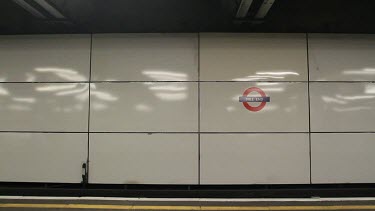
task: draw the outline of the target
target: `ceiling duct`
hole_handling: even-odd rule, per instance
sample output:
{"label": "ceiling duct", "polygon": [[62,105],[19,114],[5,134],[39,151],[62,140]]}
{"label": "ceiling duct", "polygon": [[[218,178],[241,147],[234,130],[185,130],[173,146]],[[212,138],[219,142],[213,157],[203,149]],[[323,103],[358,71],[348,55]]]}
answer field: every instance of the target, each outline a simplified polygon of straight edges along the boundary
{"label": "ceiling duct", "polygon": [[264,0],[262,4],[259,9],[254,18],[257,19],[264,19],[264,18],[267,14],[271,8],[275,1],[276,0]]}
{"label": "ceiling duct", "polygon": [[38,4],[48,12],[49,12],[49,14],[58,19],[65,19],[65,16],[63,15],[55,8],[45,0],[33,0]]}
{"label": "ceiling duct", "polygon": [[32,6],[24,0],[13,0],[14,2],[30,13],[35,17],[44,19],[47,17],[44,15],[39,11]]}
{"label": "ceiling duct", "polygon": [[250,7],[253,1],[254,0],[241,0],[241,2],[238,9],[236,14],[236,18],[244,18],[246,17]]}
{"label": "ceiling duct", "polygon": [[53,6],[45,0],[28,0],[30,1],[22,0],[14,0],[12,1],[16,3],[30,13],[35,17],[43,19],[46,19],[49,15],[56,19],[66,19],[66,17]]}

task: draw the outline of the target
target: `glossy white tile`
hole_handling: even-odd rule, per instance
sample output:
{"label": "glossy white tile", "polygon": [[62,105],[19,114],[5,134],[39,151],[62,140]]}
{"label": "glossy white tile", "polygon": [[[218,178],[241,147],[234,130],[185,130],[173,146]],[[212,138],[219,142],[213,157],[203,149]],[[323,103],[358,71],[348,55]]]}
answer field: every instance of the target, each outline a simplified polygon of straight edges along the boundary
{"label": "glossy white tile", "polygon": [[103,81],[193,81],[197,80],[198,70],[198,34],[154,34],[99,34],[93,35],[92,64],[92,79]]}
{"label": "glossy white tile", "polygon": [[57,133],[0,133],[0,182],[42,182],[65,183],[80,183],[82,180],[82,164],[86,162],[87,158],[87,134]]}
{"label": "glossy white tile", "polygon": [[88,81],[90,68],[90,35],[25,35],[0,36],[0,82],[4,81],[11,82],[46,82],[79,81]]}
{"label": "glossy white tile", "polygon": [[201,184],[305,184],[310,182],[309,163],[309,141],[308,134],[201,134]]}
{"label": "glossy white tile", "polygon": [[307,51],[306,38],[305,34],[260,34],[238,33],[202,33],[200,36],[200,79],[212,81],[307,81]]}
{"label": "glossy white tile", "polygon": [[91,91],[91,112],[90,121],[91,131],[104,131],[145,132],[157,131],[161,132],[165,131],[170,132],[197,132],[198,128],[198,101],[197,82],[137,82],[135,83],[98,83],[92,84]]}
{"label": "glossy white tile", "polygon": [[88,123],[88,83],[2,83],[0,86],[0,114],[1,118],[0,125],[0,131],[42,131],[77,132],[86,132]]}
{"label": "glossy white tile", "polygon": [[312,172],[312,183],[375,183],[375,171],[373,167],[375,158],[375,134],[357,133],[347,133],[343,134],[311,134]]}
{"label": "glossy white tile", "polygon": [[374,132],[375,118],[375,83],[325,83],[319,82],[319,83],[310,83],[311,111],[311,132],[365,132],[369,131]]}
{"label": "glossy white tile", "polygon": [[101,134],[90,134],[90,170],[89,183],[136,184],[198,184],[198,134],[107,134],[99,133]]}
{"label": "glossy white tile", "polygon": [[[263,82],[202,82],[200,86],[201,118],[201,131],[204,132],[308,132],[308,110],[307,87],[307,83]],[[264,92],[266,97],[269,97],[269,102],[264,102],[264,107],[258,111],[249,111],[239,99],[248,88],[255,87],[260,89]],[[247,97],[261,97],[261,95],[253,90]],[[247,102],[252,107],[256,107],[261,106],[262,102]]]}
{"label": "glossy white tile", "polygon": [[375,81],[375,62],[374,58],[375,54],[375,35],[331,34],[309,34],[309,50],[310,80],[317,81]]}

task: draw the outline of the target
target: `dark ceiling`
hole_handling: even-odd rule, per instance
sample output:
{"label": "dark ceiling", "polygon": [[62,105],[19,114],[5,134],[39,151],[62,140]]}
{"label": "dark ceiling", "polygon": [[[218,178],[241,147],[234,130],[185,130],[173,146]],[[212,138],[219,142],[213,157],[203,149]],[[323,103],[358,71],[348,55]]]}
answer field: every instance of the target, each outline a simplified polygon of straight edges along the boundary
{"label": "dark ceiling", "polygon": [[339,33],[375,33],[375,0],[276,0],[266,16],[262,19],[254,19],[255,14],[264,0],[254,0],[245,18],[236,18],[236,13],[240,4],[241,0],[42,0],[51,5],[66,18],[55,18],[32,0],[23,0],[40,12],[45,18],[36,17],[16,3],[17,0],[0,0],[0,34],[84,33],[109,33],[132,32],[283,32],[316,32]]}

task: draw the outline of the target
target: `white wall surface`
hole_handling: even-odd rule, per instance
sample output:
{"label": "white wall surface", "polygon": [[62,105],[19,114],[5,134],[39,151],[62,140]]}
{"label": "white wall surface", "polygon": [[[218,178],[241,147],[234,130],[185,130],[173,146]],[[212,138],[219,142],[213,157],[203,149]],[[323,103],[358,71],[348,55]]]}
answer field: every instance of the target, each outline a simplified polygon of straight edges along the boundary
{"label": "white wall surface", "polygon": [[334,134],[312,134],[311,150],[312,152],[312,183],[353,183],[357,182],[368,183],[374,183],[375,171],[373,167],[375,158],[374,148],[375,150],[375,134],[336,133]]}
{"label": "white wall surface", "polygon": [[198,84],[194,82],[132,82],[130,83],[93,83],[91,87],[91,113],[90,117],[91,123],[91,131],[122,132],[150,132],[154,131],[161,132],[198,132]]}
{"label": "white wall surface", "polygon": [[81,81],[88,81],[90,69],[90,35],[22,35],[10,36],[0,36],[0,81],[13,82],[58,82]]}
{"label": "white wall surface", "polygon": [[82,132],[87,131],[88,127],[88,109],[89,87],[88,83],[2,83],[0,86],[0,105],[0,117],[1,115],[0,128],[1,131],[35,131]]}
{"label": "white wall surface", "polygon": [[78,183],[82,181],[82,164],[87,161],[87,134],[67,133],[0,133],[0,182],[29,182]]}
{"label": "white wall surface", "polygon": [[198,134],[97,134],[90,134],[90,172],[89,183],[108,183],[131,184],[198,184]]}
{"label": "white wall surface", "polygon": [[306,81],[308,73],[307,70],[307,63],[306,38],[305,34],[253,34],[241,33],[237,34],[229,33],[222,33],[218,34],[208,33],[202,33],[200,36],[200,79],[204,81],[298,81]]}
{"label": "white wall surface", "polygon": [[[201,131],[204,132],[308,132],[309,127],[308,112],[308,96],[307,83],[262,82],[206,82],[200,84]],[[239,97],[248,87],[257,87],[262,89],[271,98],[271,102],[266,104],[264,108],[257,112],[252,112],[244,108],[243,104],[239,102]]]}
{"label": "white wall surface", "polygon": [[309,170],[310,166],[309,149],[309,137],[307,133],[305,134],[201,134],[201,184],[298,184],[305,184],[310,183],[310,179]]}
{"label": "white wall surface", "polygon": [[[36,182],[81,182],[81,164],[89,160],[89,183],[147,184],[293,184],[320,183],[352,183],[375,182],[372,171],[362,173],[374,159],[372,135],[375,131],[374,101],[375,97],[374,76],[374,35],[290,34],[261,34],[203,33],[199,34],[106,34],[82,35],[48,35],[0,36],[0,151],[0,181]],[[255,112],[247,110],[239,99],[249,87],[259,87],[270,100],[261,111]],[[252,92],[249,97],[260,97],[258,93]],[[260,102],[250,102],[251,106],[258,106]],[[337,169],[334,173],[327,170]]]}
{"label": "white wall surface", "polygon": [[375,183],[374,171],[371,166],[374,161],[374,139],[373,134],[375,130],[374,122],[375,90],[374,82],[375,76],[375,46],[375,35],[315,34],[308,34],[310,77],[310,91],[311,141],[312,183]]}
{"label": "white wall surface", "polygon": [[374,58],[375,50],[375,35],[359,35],[337,34],[309,34],[309,52],[310,80],[315,81],[375,81],[375,62]]}
{"label": "white wall surface", "polygon": [[92,79],[102,81],[196,81],[198,78],[198,34],[104,34],[93,35],[92,68]]}
{"label": "white wall surface", "polygon": [[311,108],[311,132],[373,132],[375,124],[375,83],[311,83],[310,86]]}
{"label": "white wall surface", "polygon": [[29,35],[25,36],[0,36],[0,154],[0,182],[47,182],[78,183],[82,181],[82,164],[87,162],[87,142],[89,99],[90,51],[90,35]]}

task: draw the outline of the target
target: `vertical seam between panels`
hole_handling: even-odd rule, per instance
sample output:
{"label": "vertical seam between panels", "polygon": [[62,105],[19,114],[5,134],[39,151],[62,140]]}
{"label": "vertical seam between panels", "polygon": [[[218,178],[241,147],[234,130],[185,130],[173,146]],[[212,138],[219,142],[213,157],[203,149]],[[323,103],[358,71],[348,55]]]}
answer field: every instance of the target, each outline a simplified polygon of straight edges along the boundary
{"label": "vertical seam between panels", "polygon": [[86,180],[87,178],[86,182],[88,183],[89,172],[90,152],[90,123],[91,105],[91,78],[92,60],[92,44],[93,36],[91,32],[90,39],[90,54],[89,59],[90,57],[89,71],[88,96],[89,94],[88,101],[88,125],[87,136],[88,140],[87,149],[87,161]]}
{"label": "vertical seam between panels", "polygon": [[198,31],[198,183],[200,186],[201,172],[201,160],[200,139],[200,119],[200,34]]}
{"label": "vertical seam between panels", "polygon": [[306,49],[307,55],[306,53],[307,58],[307,62],[308,78],[308,83],[307,81],[308,89],[308,114],[309,124],[308,122],[309,128],[309,162],[310,168],[309,166],[310,174],[310,184],[312,184],[312,160],[311,143],[311,113],[310,96],[310,77],[309,60],[309,46],[308,37],[308,33],[306,33]]}

